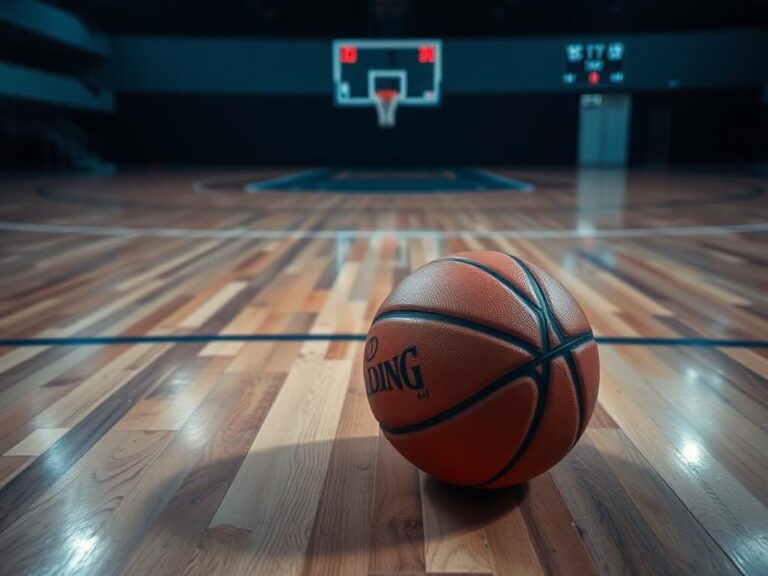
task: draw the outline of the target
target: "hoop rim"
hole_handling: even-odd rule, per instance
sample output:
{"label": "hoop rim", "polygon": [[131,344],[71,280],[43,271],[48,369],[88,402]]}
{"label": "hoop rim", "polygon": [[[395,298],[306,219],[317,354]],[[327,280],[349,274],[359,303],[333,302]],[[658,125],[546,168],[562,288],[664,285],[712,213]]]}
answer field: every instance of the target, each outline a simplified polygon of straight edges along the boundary
{"label": "hoop rim", "polygon": [[390,88],[386,89],[375,90],[375,99],[385,102],[392,102],[398,100],[400,97],[400,91],[396,89]]}

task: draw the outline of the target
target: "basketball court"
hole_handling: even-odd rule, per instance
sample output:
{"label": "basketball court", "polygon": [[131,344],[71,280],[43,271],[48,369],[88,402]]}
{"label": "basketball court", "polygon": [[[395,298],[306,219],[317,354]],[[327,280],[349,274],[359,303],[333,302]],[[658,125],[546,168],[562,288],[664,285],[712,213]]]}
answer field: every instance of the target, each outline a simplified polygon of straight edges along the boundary
{"label": "basketball court", "polygon": [[[410,574],[766,574],[768,561],[768,151],[762,130],[768,126],[768,33],[740,20],[668,34],[663,27],[625,32],[603,19],[601,32],[532,29],[531,36],[467,37],[426,27],[424,35],[390,33],[378,6],[382,34],[366,28],[268,38],[242,33],[233,15],[230,33],[206,29],[201,7],[196,29],[175,29],[160,5],[152,27],[84,0],[53,4],[30,1],[0,12],[10,62],[0,64],[5,159],[0,186],[0,574]],[[496,250],[547,272],[572,293],[592,327],[583,337],[599,349],[599,396],[590,420],[579,399],[582,433],[563,460],[523,484],[492,490],[447,484],[414,467],[390,436],[428,426],[439,435],[453,412],[389,428],[368,405],[377,390],[365,372],[380,343],[367,333],[387,296],[416,270],[441,257]],[[438,353],[470,375],[487,369],[467,344],[450,353],[448,339]],[[445,447],[449,460],[460,456],[479,425]],[[570,348],[549,348],[543,337],[539,359],[562,353],[575,373]],[[492,340],[511,338],[486,322],[471,329]],[[467,484],[486,487],[509,471],[519,454],[500,473]],[[486,291],[474,303],[490,311],[498,301]],[[441,319],[465,329],[477,318]],[[504,383],[480,390],[486,398],[504,391]],[[766,15],[765,5],[748,3],[752,17]],[[484,441],[470,448],[482,456],[494,448]],[[429,353],[421,356],[423,378],[430,378]],[[491,266],[485,272],[504,284],[507,277]],[[100,88],[77,84],[87,76]]]}

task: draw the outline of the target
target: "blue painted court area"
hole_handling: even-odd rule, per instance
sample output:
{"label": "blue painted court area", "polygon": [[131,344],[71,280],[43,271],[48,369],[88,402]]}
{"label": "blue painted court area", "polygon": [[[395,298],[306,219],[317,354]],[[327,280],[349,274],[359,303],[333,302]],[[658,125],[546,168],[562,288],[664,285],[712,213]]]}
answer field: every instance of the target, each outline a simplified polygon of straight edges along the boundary
{"label": "blue painted court area", "polygon": [[465,193],[475,191],[506,191],[529,192],[535,188],[532,184],[512,179],[487,170],[471,168],[446,169],[404,169],[390,170],[382,168],[356,168],[354,169],[318,169],[304,171],[246,185],[246,190],[250,192],[270,191],[321,192],[330,192],[356,194],[400,194],[423,193]]}

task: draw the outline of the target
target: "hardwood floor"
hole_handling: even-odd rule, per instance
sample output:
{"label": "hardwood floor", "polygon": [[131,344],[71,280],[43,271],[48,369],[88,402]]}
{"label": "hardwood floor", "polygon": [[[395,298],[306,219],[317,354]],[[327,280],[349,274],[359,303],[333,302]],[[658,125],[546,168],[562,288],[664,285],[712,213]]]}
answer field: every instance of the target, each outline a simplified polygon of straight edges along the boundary
{"label": "hardwood floor", "polygon": [[[245,184],[285,174],[279,171],[138,173],[107,177],[18,179],[0,181],[0,574],[108,574],[766,574],[768,558],[768,179],[747,175],[648,172],[507,170],[502,174],[535,185],[534,191],[431,194],[245,192]],[[552,272],[579,298],[600,340],[601,384],[598,409],[585,435],[565,461],[524,486],[492,493],[444,486],[413,468],[380,435],[365,396],[361,368],[363,337],[376,309],[396,283],[415,268],[438,256],[472,248],[511,252]]]}

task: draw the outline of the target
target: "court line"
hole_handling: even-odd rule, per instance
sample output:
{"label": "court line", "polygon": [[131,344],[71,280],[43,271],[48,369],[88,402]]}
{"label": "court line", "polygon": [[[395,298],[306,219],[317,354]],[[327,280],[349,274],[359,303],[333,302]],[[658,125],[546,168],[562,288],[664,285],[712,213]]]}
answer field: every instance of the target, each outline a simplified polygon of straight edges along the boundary
{"label": "court line", "polygon": [[489,170],[478,168],[471,168],[470,170],[479,174],[484,178],[520,192],[528,193],[533,192],[536,188],[534,184],[519,180],[512,179],[495,172]]}
{"label": "court line", "polygon": [[[212,334],[113,336],[42,338],[10,338],[0,339],[0,347],[63,346],[114,345],[137,344],[215,342],[286,342],[321,341],[365,341],[368,335],[361,333],[339,333],[321,334],[299,333],[273,333],[271,334]],[[768,340],[734,339],[637,337],[601,336],[593,338],[598,344],[609,345],[695,347],[768,348]]]}
{"label": "court line", "polygon": [[504,238],[561,239],[584,238],[643,238],[661,236],[701,236],[768,232],[768,222],[745,224],[677,227],[602,229],[571,229],[567,230],[539,229],[517,230],[309,230],[252,230],[239,228],[227,229],[157,228],[65,225],[0,221],[0,230],[33,233],[138,238],[147,237],[236,240],[247,239],[358,239],[365,238],[430,239],[471,237],[484,238]]}
{"label": "court line", "polygon": [[251,193],[267,190],[290,183],[298,184],[299,183],[325,173],[332,174],[332,171],[326,168],[313,169],[290,173],[285,175],[264,180],[257,181],[246,184],[245,191]]}

